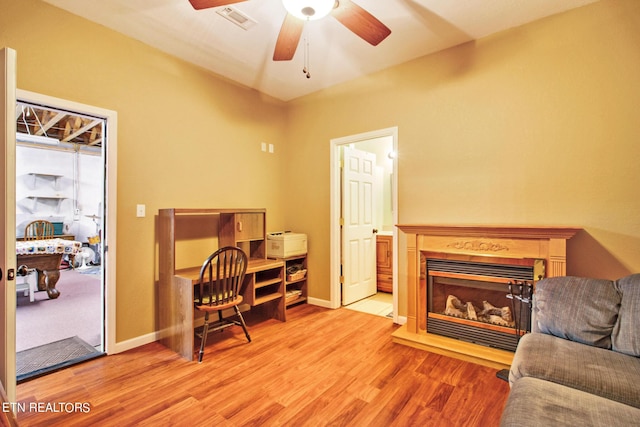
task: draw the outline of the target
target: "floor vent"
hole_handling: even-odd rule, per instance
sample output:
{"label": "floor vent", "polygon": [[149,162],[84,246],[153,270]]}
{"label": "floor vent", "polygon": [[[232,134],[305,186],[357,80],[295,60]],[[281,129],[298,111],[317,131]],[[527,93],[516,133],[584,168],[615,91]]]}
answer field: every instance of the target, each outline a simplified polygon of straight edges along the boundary
{"label": "floor vent", "polygon": [[519,340],[519,336],[512,334],[478,328],[471,326],[458,324],[437,319],[429,319],[428,332],[472,343],[509,351],[515,351]]}

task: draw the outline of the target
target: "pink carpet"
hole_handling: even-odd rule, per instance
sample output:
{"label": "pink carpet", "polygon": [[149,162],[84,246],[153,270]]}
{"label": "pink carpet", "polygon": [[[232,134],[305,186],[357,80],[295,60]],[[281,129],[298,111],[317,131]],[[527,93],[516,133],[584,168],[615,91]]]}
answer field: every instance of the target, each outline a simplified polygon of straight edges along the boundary
{"label": "pink carpet", "polygon": [[102,314],[101,283],[100,276],[95,274],[82,274],[73,270],[63,270],[56,287],[61,293],[57,299],[49,299],[46,292],[37,292],[33,304],[21,292],[17,292],[16,326],[16,351],[20,351],[71,337],[76,336],[93,346],[101,345]]}

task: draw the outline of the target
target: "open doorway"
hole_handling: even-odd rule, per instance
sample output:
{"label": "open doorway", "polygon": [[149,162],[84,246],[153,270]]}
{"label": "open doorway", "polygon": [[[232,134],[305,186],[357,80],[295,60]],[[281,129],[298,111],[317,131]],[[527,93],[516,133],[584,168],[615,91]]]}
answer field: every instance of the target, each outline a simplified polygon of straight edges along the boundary
{"label": "open doorway", "polygon": [[[390,242],[390,269],[388,277],[390,283],[387,289],[379,295],[372,295],[372,306],[382,307],[380,313],[386,310],[383,305],[388,303],[390,295],[392,306],[392,313],[390,317],[397,323],[397,250],[393,250],[397,245],[397,233],[394,226],[397,222],[397,163],[395,153],[397,149],[397,129],[395,127],[331,140],[331,308],[340,308],[342,301],[342,291],[343,271],[345,260],[342,251],[342,210],[343,202],[341,188],[341,159],[343,148],[349,146],[375,155],[377,167],[381,170],[376,179],[380,180],[375,198],[375,218],[374,234],[386,235]],[[363,300],[361,304],[369,303]],[[375,250],[373,256],[379,251]]]}
{"label": "open doorway", "polygon": [[[76,363],[105,354],[109,345],[115,339],[109,333],[109,313],[113,313],[111,298],[106,298],[112,288],[107,243],[110,234],[108,217],[115,207],[110,204],[109,176],[113,176],[107,165],[107,155],[116,152],[108,148],[115,125],[115,113],[19,90],[16,106],[16,249],[18,265],[16,319],[16,377],[19,382]],[[26,226],[35,220],[44,221],[54,229],[51,235],[31,240],[26,237]]]}

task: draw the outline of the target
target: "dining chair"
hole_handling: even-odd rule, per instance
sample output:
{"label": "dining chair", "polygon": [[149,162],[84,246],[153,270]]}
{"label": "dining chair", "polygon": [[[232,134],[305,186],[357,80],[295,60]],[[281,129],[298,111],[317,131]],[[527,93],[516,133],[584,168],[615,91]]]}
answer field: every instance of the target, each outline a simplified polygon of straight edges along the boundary
{"label": "dining chair", "polygon": [[[229,327],[237,325],[242,327],[248,341],[252,342],[244,320],[244,319],[238,306],[244,301],[240,292],[246,272],[248,261],[245,252],[238,247],[228,246],[219,249],[209,256],[204,262],[201,268],[194,301],[195,309],[204,312],[204,326],[201,334],[197,334],[201,339],[201,343],[198,362],[202,362],[208,331],[221,331]],[[223,317],[223,310],[233,308],[239,320]],[[210,314],[218,311],[218,320],[210,323],[209,318]]]}
{"label": "dining chair", "polygon": [[54,227],[52,223],[48,221],[44,220],[36,220],[29,223],[25,228],[24,236],[24,240],[38,240],[52,238],[54,234]]}

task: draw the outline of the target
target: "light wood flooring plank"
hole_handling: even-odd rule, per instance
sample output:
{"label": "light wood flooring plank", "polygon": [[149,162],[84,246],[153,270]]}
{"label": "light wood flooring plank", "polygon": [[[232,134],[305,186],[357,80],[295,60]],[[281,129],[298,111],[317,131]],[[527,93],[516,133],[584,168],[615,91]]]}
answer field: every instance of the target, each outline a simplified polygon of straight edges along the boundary
{"label": "light wood flooring plank", "polygon": [[308,305],[300,305],[289,309],[286,323],[273,320],[248,319],[252,342],[247,343],[241,328],[231,328],[221,333],[211,333],[202,364],[186,361],[160,344],[153,343],[119,354],[97,359],[17,385],[19,402],[29,407],[29,403],[86,402],[90,404],[90,412],[20,412],[17,420],[24,426],[84,426],[88,425],[207,426],[406,426],[410,425],[497,426],[509,391],[508,384],[496,378],[494,369],[393,343],[390,335],[396,328],[389,319],[346,309],[330,310]]}

